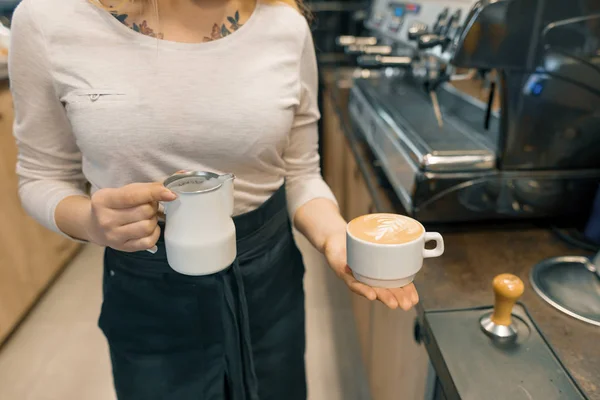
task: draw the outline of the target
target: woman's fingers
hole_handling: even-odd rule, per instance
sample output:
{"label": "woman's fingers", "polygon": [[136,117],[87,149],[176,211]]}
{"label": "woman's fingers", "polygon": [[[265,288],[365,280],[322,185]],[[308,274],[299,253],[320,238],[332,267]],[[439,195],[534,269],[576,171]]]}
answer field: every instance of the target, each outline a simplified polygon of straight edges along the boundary
{"label": "woman's fingers", "polygon": [[351,290],[355,293],[364,297],[371,301],[376,300],[377,296],[375,292],[372,288],[357,281],[353,281],[355,282],[350,282],[348,285]]}
{"label": "woman's fingers", "polygon": [[104,189],[96,193],[97,201],[103,206],[107,208],[120,210],[132,208],[146,204],[161,201],[172,201],[177,198],[176,194],[167,189],[160,183],[135,183],[116,189]]}
{"label": "woman's fingers", "polygon": [[376,299],[377,297],[375,290],[367,285],[361,283],[355,279],[349,267],[346,267],[344,271],[342,272],[341,277],[349,288],[353,292],[366,298],[371,301]]}
{"label": "woman's fingers", "polygon": [[397,300],[398,303],[403,310],[407,311],[417,304],[419,299],[415,286],[412,283],[404,287],[400,288],[389,289],[394,296]]}
{"label": "woman's fingers", "polygon": [[419,297],[418,292],[414,284],[411,284],[410,287],[411,298],[413,305],[417,305],[419,302]]}
{"label": "woman's fingers", "polygon": [[391,309],[395,309],[398,308],[399,304],[398,300],[396,298],[392,292],[388,289],[382,288],[375,288],[375,290],[377,294],[377,298],[384,304]]}
{"label": "woman's fingers", "polygon": [[344,271],[340,274],[342,278],[351,291],[370,300],[378,300],[391,309],[396,309],[399,307],[406,311],[408,311],[418,303],[419,299],[418,294],[413,283],[401,288],[391,288],[393,289],[371,287],[356,280],[354,277],[350,268],[346,267]]}
{"label": "woman's fingers", "polygon": [[157,226],[158,221],[156,216],[152,217],[152,218],[128,224],[123,226],[118,229],[118,234],[122,237],[127,238],[127,242],[148,237],[154,233]]}
{"label": "woman's fingers", "polygon": [[148,236],[141,238],[137,239],[133,239],[126,242],[124,246],[126,250],[131,252],[140,251],[151,249],[155,246],[160,236],[160,231],[161,233],[160,226],[156,225],[153,232]]}
{"label": "woman's fingers", "polygon": [[115,217],[122,226],[124,226],[141,221],[150,220],[156,217],[158,213],[158,202],[152,202],[150,203],[131,208],[123,210],[115,210]]}

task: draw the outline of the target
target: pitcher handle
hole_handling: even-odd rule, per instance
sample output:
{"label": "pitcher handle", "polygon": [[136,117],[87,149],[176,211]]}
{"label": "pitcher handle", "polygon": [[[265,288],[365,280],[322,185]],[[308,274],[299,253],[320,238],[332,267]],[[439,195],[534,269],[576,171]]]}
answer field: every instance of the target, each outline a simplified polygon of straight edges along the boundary
{"label": "pitcher handle", "polygon": [[[164,203],[165,202],[159,202],[158,205],[158,209],[159,219],[162,213],[165,217],[167,213],[167,208]],[[148,252],[152,254],[154,254],[158,251],[158,247],[156,245],[151,248],[146,250]],[[180,170],[175,173],[176,174],[180,174],[188,172],[188,170]]]}

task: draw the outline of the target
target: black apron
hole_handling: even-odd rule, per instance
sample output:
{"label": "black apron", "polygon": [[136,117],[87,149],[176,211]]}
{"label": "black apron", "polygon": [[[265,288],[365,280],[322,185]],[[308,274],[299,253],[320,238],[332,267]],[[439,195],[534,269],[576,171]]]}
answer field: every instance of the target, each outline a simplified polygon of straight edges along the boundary
{"label": "black apron", "polygon": [[303,282],[304,268],[301,256],[294,242],[287,210],[285,191],[283,187],[257,210],[234,218],[237,235],[237,259],[231,267],[217,274],[195,277],[181,275],[170,268],[167,262],[163,237],[158,244],[158,252],[154,255],[147,252],[125,253],[108,248],[105,253],[104,284],[104,298],[99,324],[109,342],[115,387],[119,400],[202,400],[207,399],[256,400],[305,400],[307,395],[304,359],[305,347],[305,320]]}

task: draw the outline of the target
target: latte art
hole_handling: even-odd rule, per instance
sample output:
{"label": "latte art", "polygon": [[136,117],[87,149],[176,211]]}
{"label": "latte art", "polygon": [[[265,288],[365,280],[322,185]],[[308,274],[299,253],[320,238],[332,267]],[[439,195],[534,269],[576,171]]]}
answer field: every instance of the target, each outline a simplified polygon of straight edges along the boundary
{"label": "latte art", "polygon": [[364,231],[364,234],[373,237],[375,241],[380,241],[385,238],[389,239],[401,233],[408,235],[412,235],[416,233],[420,233],[421,229],[419,225],[415,221],[407,219],[397,215],[393,215],[369,215],[364,217],[364,221],[375,221],[377,225],[368,230]]}
{"label": "latte art", "polygon": [[394,214],[370,214],[355,219],[351,221],[348,227],[351,234],[359,239],[375,243],[388,244],[399,244],[409,242],[419,238],[423,233],[423,228],[420,223],[411,218]]}

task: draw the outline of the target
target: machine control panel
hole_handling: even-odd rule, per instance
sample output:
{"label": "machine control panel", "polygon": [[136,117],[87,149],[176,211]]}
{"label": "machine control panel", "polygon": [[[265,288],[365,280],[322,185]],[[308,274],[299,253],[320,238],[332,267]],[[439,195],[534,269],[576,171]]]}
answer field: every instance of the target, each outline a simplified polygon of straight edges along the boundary
{"label": "machine control panel", "polygon": [[372,15],[367,24],[368,24],[370,28],[377,30],[381,29],[383,25],[385,19],[383,14],[380,13],[376,13]]}
{"label": "machine control panel", "polygon": [[393,16],[398,17],[403,17],[407,15],[418,15],[421,10],[421,5],[417,3],[390,2],[388,6]]}
{"label": "machine control panel", "polygon": [[402,17],[394,17],[396,16],[389,18],[388,26],[387,28],[390,33],[395,33],[399,32],[402,27],[404,22],[404,18]]}
{"label": "machine control panel", "polygon": [[394,2],[389,4],[388,9],[388,14],[389,16],[387,29],[389,33],[393,34],[397,34],[402,28],[406,18],[406,16],[417,15],[419,14],[421,8],[420,4],[414,3]]}

